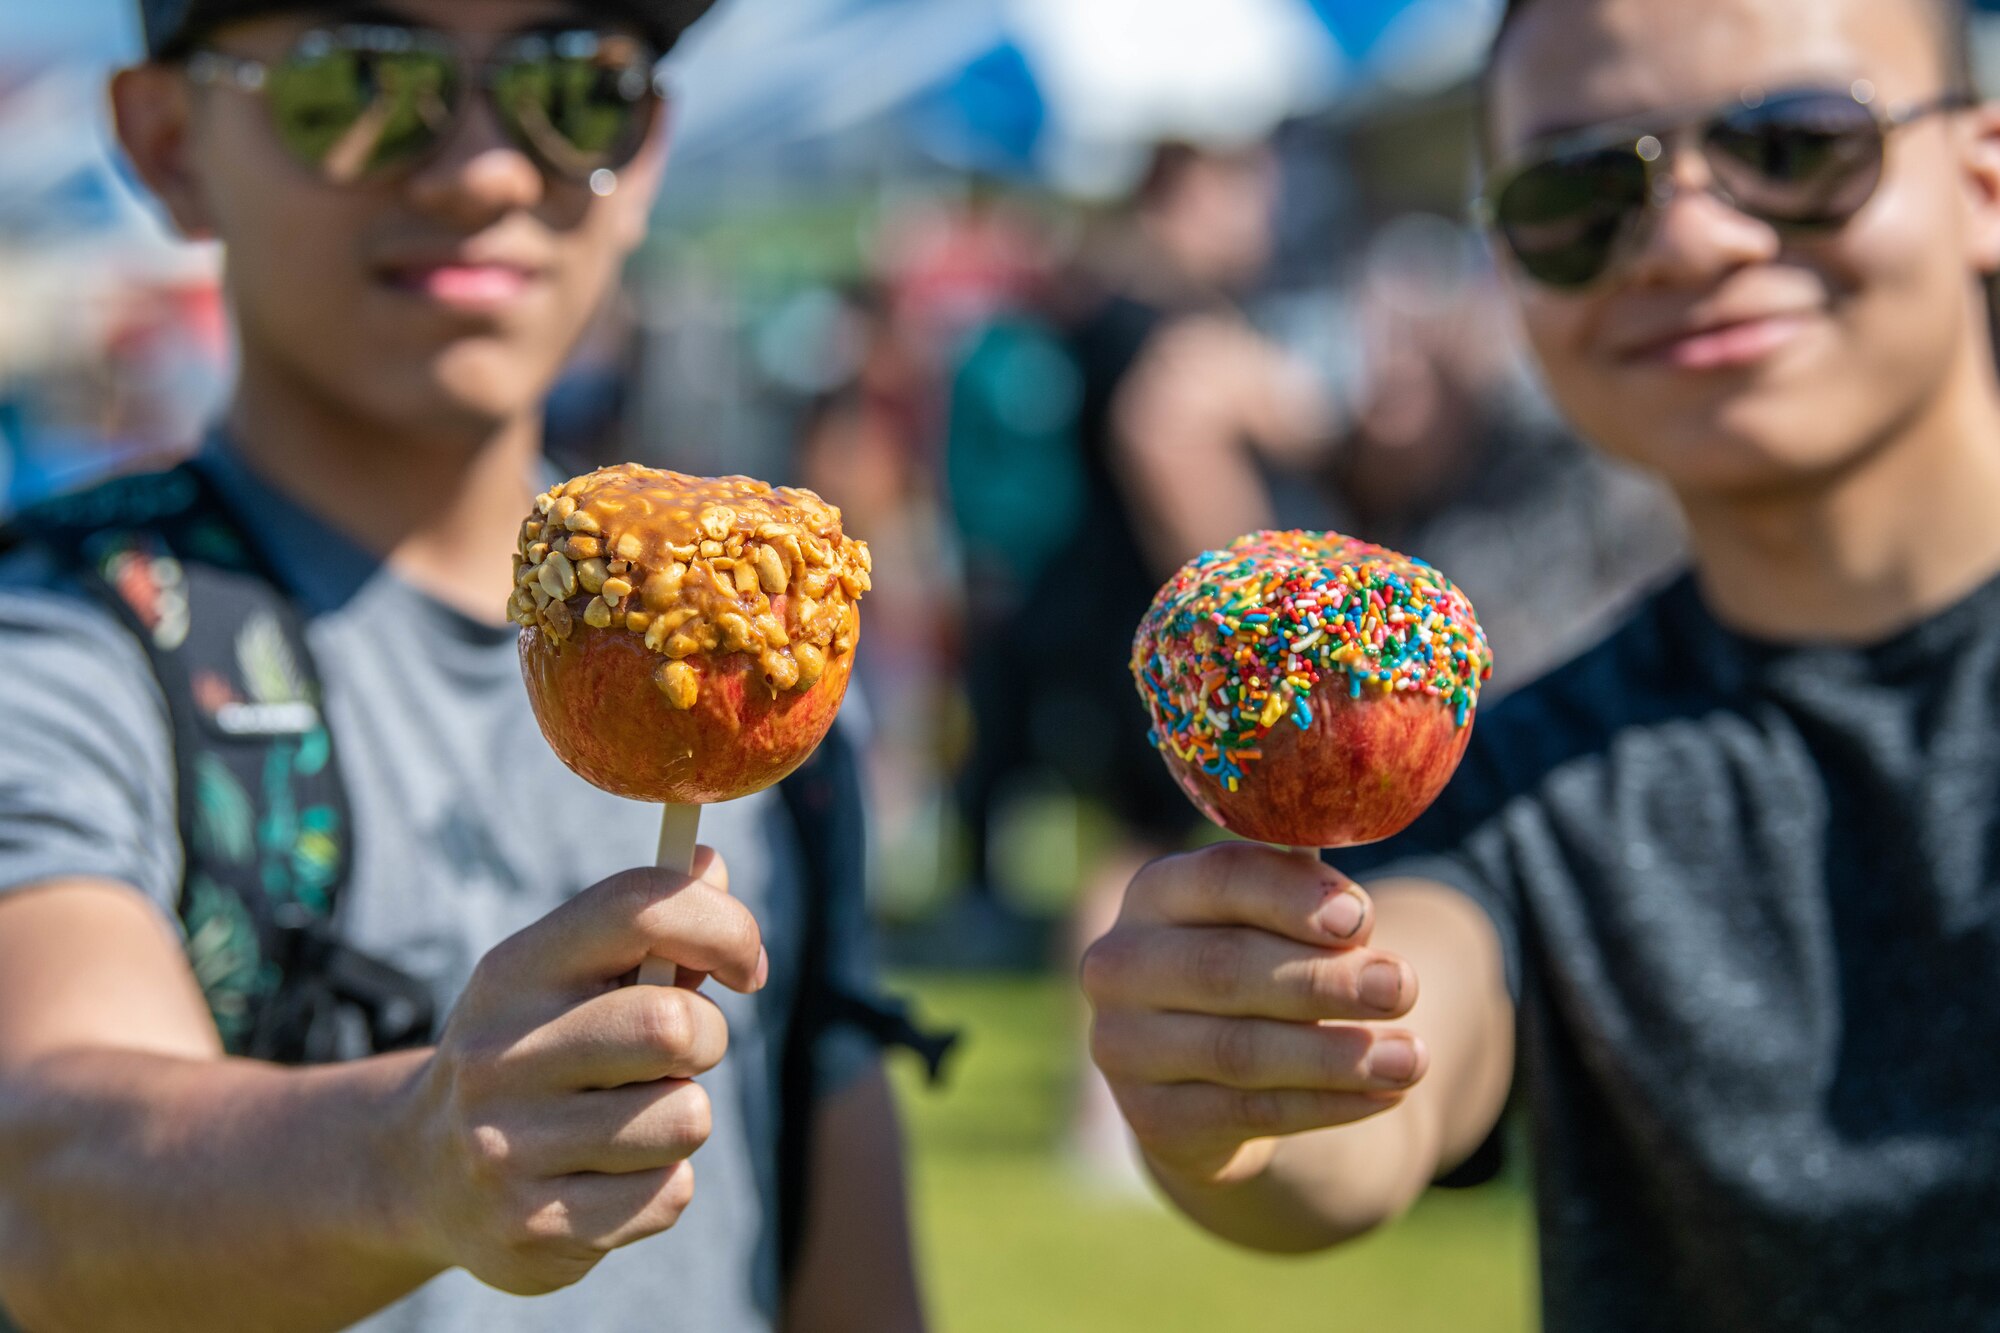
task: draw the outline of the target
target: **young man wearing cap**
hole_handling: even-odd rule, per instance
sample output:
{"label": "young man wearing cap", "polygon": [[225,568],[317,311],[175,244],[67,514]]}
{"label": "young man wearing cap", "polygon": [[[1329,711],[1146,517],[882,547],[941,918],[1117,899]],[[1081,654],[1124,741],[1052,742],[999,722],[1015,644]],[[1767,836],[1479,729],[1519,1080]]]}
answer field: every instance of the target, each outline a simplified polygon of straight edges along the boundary
{"label": "young man wearing cap", "polygon": [[1331,1245],[1393,1218],[1488,1141],[1517,1070],[1534,1131],[1546,1327],[1555,1332],[2000,1328],[2000,1084],[1986,1055],[2000,1039],[2000,718],[2000,410],[1984,280],[2000,268],[2000,112],[1970,98],[1962,9],[1948,0],[1515,0],[1491,60],[1485,102],[1497,247],[1553,394],[1584,434],[1670,483],[1689,522],[1695,570],[1647,601],[1601,646],[1481,715],[1462,772],[1412,831],[1378,848],[1331,854],[1368,892],[1317,859],[1239,844],[1156,864],[1131,884],[1121,921],[1085,962],[1096,1054],[1167,1193],[1204,1227],[1255,1247],[1296,1251]]}
{"label": "young man wearing cap", "polygon": [[[646,868],[657,814],[591,790],[551,756],[525,703],[504,611],[517,524],[547,480],[538,452],[540,400],[644,229],[666,157],[653,65],[710,0],[388,0],[373,6],[148,0],[149,60],[113,80],[118,133],[180,232],[223,243],[242,374],[225,423],[178,486],[211,498],[183,548],[104,548],[101,532],[65,546],[62,528],[178,509],[159,487],[115,490],[25,524],[0,599],[0,1100],[0,1308],[34,1333],[196,1330],[916,1330],[921,1323],[907,1249],[894,1118],[873,1046],[807,1010],[802,968],[853,981],[859,968],[854,903],[809,907],[815,847],[775,793],[712,810],[695,879]],[[235,1052],[348,1053],[431,1006],[449,1018],[414,1047],[297,1069]],[[713,975],[705,988],[625,985],[648,955]],[[240,600],[215,669],[189,664],[230,602]],[[780,1137],[811,1145],[803,1189],[786,1189]],[[779,1090],[801,1067],[809,1090],[803,1130]],[[837,790],[835,827],[857,823],[851,786]],[[292,957],[256,952],[260,939],[311,943]],[[314,932],[338,881],[337,935]],[[248,867],[248,897],[223,882]]]}

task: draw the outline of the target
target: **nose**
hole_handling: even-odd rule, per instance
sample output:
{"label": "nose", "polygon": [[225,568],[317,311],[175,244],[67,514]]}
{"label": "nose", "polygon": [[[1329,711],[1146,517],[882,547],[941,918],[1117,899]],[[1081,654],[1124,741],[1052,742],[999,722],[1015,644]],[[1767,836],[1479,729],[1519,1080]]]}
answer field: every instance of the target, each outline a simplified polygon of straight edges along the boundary
{"label": "nose", "polygon": [[1655,174],[1650,218],[1628,268],[1629,281],[1636,285],[1665,286],[1696,285],[1712,281],[1730,270],[1776,259],[1783,243],[1775,228],[1736,209],[1716,192],[1714,175],[1701,152],[1684,150],[1668,153]]}
{"label": "nose", "polygon": [[458,228],[474,230],[511,211],[536,207],[545,195],[546,182],[540,167],[507,137],[488,98],[475,92],[446,142],[408,178],[407,189],[413,204],[420,210]]}

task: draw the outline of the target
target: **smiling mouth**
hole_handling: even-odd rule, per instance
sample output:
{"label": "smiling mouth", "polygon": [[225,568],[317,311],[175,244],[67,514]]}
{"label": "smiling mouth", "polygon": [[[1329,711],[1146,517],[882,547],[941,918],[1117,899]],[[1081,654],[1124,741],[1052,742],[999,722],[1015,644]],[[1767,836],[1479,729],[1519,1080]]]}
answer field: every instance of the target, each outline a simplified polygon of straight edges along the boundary
{"label": "smiling mouth", "polygon": [[481,263],[408,264],[384,270],[382,280],[392,289],[451,309],[479,312],[499,311],[519,301],[538,277],[537,273],[517,265]]}
{"label": "smiling mouth", "polygon": [[1763,362],[1793,342],[1809,325],[1809,316],[1797,313],[1782,313],[1735,321],[1658,338],[1620,352],[1619,359],[1627,364],[1670,368],[1683,371],[1705,371],[1747,368]]}

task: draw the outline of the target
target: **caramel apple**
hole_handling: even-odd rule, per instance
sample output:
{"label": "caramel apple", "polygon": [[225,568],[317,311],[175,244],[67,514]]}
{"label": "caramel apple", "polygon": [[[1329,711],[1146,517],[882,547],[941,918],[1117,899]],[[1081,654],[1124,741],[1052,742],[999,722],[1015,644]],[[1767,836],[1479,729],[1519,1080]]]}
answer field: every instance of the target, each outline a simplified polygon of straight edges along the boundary
{"label": "caramel apple", "polygon": [[810,492],[741,477],[701,478],[625,464],[573,478],[539,496],[521,531],[509,616],[523,627],[519,652],[531,702],[548,744],[581,777],[621,797],[689,807],[743,797],[777,782],[802,763],[829,730],[848,684],[859,627],[858,600],[871,584],[868,547],[842,534],[839,511]]}
{"label": "caramel apple", "polygon": [[1429,564],[1336,533],[1258,532],[1192,560],[1159,592],[1135,637],[1131,667],[1152,723],[1151,737],[1183,791],[1210,819],[1245,838],[1297,847],[1349,847],[1389,837],[1407,826],[1438,796],[1464,754],[1482,685],[1491,675],[1492,655],[1466,595]]}

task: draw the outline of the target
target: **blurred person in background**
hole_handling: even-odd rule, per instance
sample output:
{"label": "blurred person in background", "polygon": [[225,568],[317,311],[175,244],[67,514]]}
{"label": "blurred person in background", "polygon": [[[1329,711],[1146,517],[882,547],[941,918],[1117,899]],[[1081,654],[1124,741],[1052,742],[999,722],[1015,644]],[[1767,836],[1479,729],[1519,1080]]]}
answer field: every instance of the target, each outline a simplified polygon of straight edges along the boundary
{"label": "blurred person in background", "polygon": [[952,537],[943,519],[937,474],[936,371],[925,322],[890,288],[869,281],[842,293],[839,319],[829,320],[829,336],[842,343],[834,359],[854,367],[839,384],[815,396],[802,417],[796,467],[800,482],[841,507],[845,525],[866,534],[880,575],[871,590],[867,649],[857,656],[856,677],[867,711],[871,831],[882,850],[876,864],[910,865],[927,887],[936,874],[951,711],[948,703],[960,599]]}
{"label": "blurred person in background", "polygon": [[1942,0],[1513,0],[1483,87],[1495,245],[1553,396],[1583,435],[1668,484],[1687,522],[1694,569],[1644,602],[1607,640],[1482,715],[1458,779],[1406,835],[1333,858],[1370,890],[1315,858],[1238,843],[1156,863],[1132,882],[1119,922],[1085,959],[1095,1053],[1168,1196],[1217,1235],[1276,1252],[1333,1246],[1397,1217],[1434,1181],[1478,1161],[1517,1076],[1533,1121],[1545,1323],[1555,1333],[2000,1327],[2000,1086],[1981,1055],[2000,1039],[2000,849],[1994,793],[2000,789],[2000,399],[1984,284],[2000,267],[2000,110],[1972,96],[1963,6]]}
{"label": "blurred person in background", "polygon": [[[627,867],[651,853],[658,812],[603,795],[564,769],[537,733],[503,611],[522,517],[555,477],[541,457],[545,395],[645,228],[665,164],[666,118],[653,70],[707,0],[401,0],[365,8],[262,0],[147,0],[148,59],[111,84],[121,142],[183,235],[222,242],[242,369],[225,421],[190,467],[120,481],[27,513],[11,535],[0,611],[0,1123],[0,1305],[35,1332],[490,1329],[917,1330],[922,1323],[907,1243],[897,1129],[874,1043],[838,1013],[865,1012],[856,792],[838,736],[786,789],[713,809],[694,877]],[[684,965],[680,987],[629,985],[648,956]]]}
{"label": "blurred person in background", "polygon": [[[1269,464],[1304,465],[1328,439],[1332,421],[1314,378],[1250,325],[1239,304],[1270,261],[1279,184],[1277,163],[1267,147],[1214,148],[1171,142],[1158,147],[1127,209],[1054,287],[1053,340],[1020,336],[995,384],[1044,398],[1060,417],[1009,409],[1035,441],[1034,460],[1048,476],[1048,512],[1069,516],[1065,532],[1030,531],[1041,556],[1019,566],[1029,580],[1003,616],[975,638],[968,650],[976,743],[964,790],[975,888],[990,885],[992,812],[1008,779],[1030,769],[1055,773],[1078,795],[1105,804],[1118,825],[1123,845],[1088,877],[1115,892],[1146,859],[1184,844],[1197,822],[1151,752],[1126,665],[1132,632],[1161,583],[1191,555],[1270,522]],[[1069,365],[1065,373],[1049,354],[1058,347]],[[1106,897],[1086,882],[1085,903]],[[978,533],[990,526],[976,517],[964,525]],[[960,508],[979,508],[980,495],[970,494]]]}

